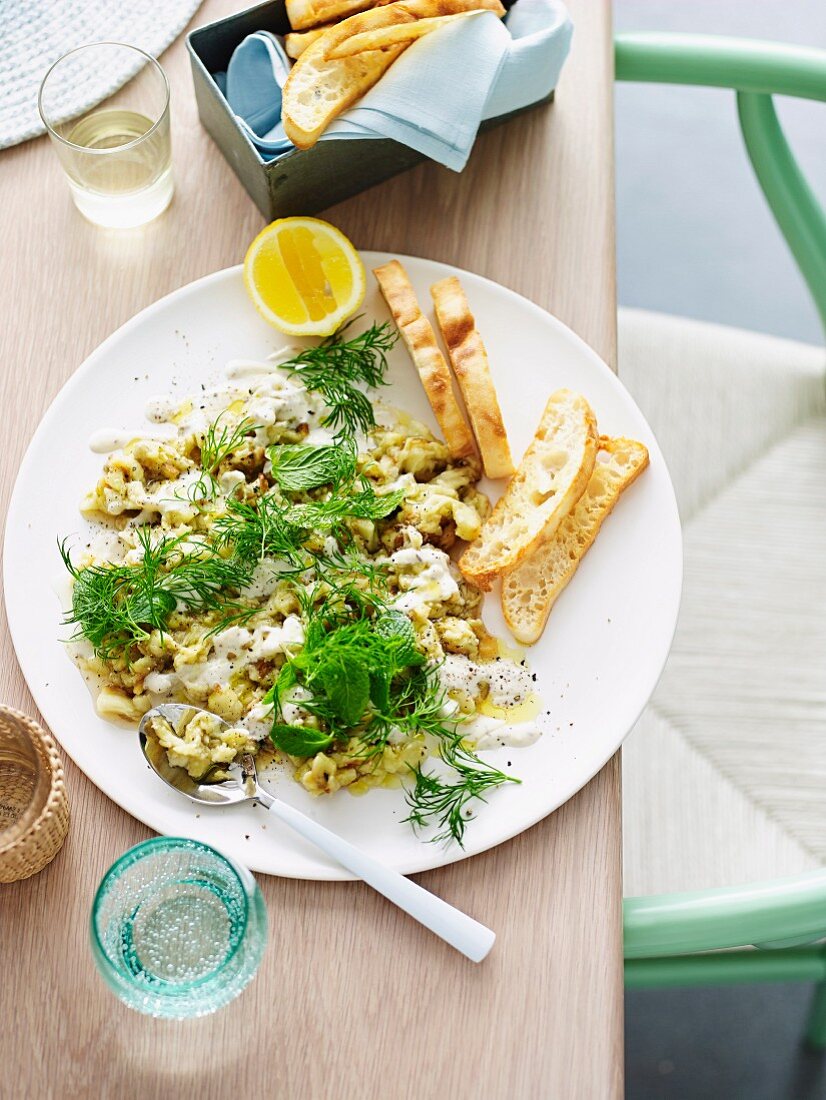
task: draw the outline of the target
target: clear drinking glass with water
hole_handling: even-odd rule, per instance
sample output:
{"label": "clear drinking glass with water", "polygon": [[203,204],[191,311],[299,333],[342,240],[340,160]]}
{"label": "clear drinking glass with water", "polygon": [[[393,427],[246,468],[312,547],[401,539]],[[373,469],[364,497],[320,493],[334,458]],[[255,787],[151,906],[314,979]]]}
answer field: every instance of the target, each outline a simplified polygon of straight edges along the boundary
{"label": "clear drinking glass with water", "polygon": [[91,918],[91,941],[94,958],[106,982],[121,1000],[139,1012],[158,1017],[183,1018],[202,1016],[219,1009],[236,997],[255,975],[267,941],[267,918],[263,898],[251,874],[207,845],[194,840],[157,837],[131,849],[110,868],[96,893]]}
{"label": "clear drinking glass with water", "polygon": [[[49,69],[41,85],[38,102],[39,111],[63,166],[76,207],[92,222],[109,228],[132,228],[152,220],[167,208],[174,192],[171,158],[169,84],[159,63],[139,48],[120,43],[101,42],[80,47],[64,55]],[[66,92],[87,86],[91,74],[110,73],[113,81],[140,68],[136,76],[104,103],[71,118],[66,117],[68,103],[76,104],[76,97]]]}

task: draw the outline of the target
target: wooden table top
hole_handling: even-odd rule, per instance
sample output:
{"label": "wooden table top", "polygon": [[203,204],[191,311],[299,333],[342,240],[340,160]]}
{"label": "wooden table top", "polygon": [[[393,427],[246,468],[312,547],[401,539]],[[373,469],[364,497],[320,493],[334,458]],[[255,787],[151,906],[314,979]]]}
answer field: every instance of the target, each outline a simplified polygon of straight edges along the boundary
{"label": "wooden table top", "polygon": [[[0,1096],[154,1097],[390,1098],[611,1098],[622,1094],[622,987],[619,757],[546,821],[486,854],[417,877],[418,881],[498,931],[497,945],[483,965],[471,964],[361,884],[302,882],[259,876],[270,916],[270,940],[260,973],[240,999],[212,1017],[175,1025],[131,1013],[103,988],[87,947],[87,922],[95,886],[116,856],[151,833],[105,797],[65,758],[73,825],[56,861],[34,879],[0,888]],[[463,175],[427,163],[339,206],[326,214],[360,246],[430,257],[487,275],[548,308],[615,366],[615,298],[612,97],[613,69],[609,0],[568,0],[577,30],[555,101],[481,137]],[[94,229],[74,211],[47,138],[2,153],[3,200],[0,213],[6,267],[0,345],[4,439],[0,457],[0,513],[3,517],[21,457],[47,404],[90,351],[142,307],[191,280],[238,262],[263,220],[220,154],[199,126],[183,38],[161,60],[171,80],[176,198],[167,213],[143,231],[116,233]],[[0,702],[37,714],[15,659],[4,618],[0,623]],[[241,7],[238,0],[207,0],[195,17],[200,25]],[[72,460],[55,440],[56,468]]]}

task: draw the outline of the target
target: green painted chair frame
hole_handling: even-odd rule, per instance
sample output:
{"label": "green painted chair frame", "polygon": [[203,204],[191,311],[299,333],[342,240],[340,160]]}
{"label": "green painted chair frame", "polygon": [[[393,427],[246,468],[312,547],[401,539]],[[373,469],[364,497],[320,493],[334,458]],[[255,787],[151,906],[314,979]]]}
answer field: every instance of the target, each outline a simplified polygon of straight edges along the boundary
{"label": "green painted chair frame", "polygon": [[[803,981],[817,983],[805,1037],[812,1048],[826,1051],[826,944],[822,943],[826,935],[826,869],[800,877],[760,884],[689,893],[632,898],[624,900],[625,977],[628,988],[652,988],[774,981]],[[616,37],[615,52],[617,80],[730,88],[736,92],[739,121],[749,157],[767,201],[808,286],[826,329],[826,216],[797,165],[779,123],[772,98],[775,93],[826,102],[826,51],[748,40],[672,34],[625,34]]]}

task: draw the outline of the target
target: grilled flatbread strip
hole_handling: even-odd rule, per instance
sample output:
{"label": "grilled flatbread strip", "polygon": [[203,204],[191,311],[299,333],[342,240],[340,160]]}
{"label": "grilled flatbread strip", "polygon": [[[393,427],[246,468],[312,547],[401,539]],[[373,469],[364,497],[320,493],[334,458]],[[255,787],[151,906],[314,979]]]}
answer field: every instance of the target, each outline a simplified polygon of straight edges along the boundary
{"label": "grilled flatbread strip", "polygon": [[286,0],[286,9],[291,28],[295,31],[309,29],[324,23],[333,23],[388,1],[389,0]]}
{"label": "grilled flatbread strip", "polygon": [[620,495],[645,469],[649,461],[648,451],[642,443],[622,438],[601,437],[599,454],[588,486],[570,514],[563,520],[554,534],[503,578],[501,599],[505,619],[514,637],[523,644],[532,644],[540,637],[556,599],[573,576],[586,552],[593,543],[606,517],[610,514]]}
{"label": "grilled flatbread strip", "polygon": [[536,548],[543,539],[551,537],[582,495],[593,472],[598,446],[596,419],[585,398],[562,388],[549,398],[536,433],[515,474],[484,524],[480,534],[459,559],[458,566],[468,581],[485,590],[490,588],[497,576],[514,568]]}
{"label": "grilled flatbread strip", "polygon": [[448,23],[474,14],[482,10],[490,10],[501,18],[506,12],[499,0],[402,0],[352,17],[348,24],[348,37],[336,45],[330,46],[326,55],[328,59],[339,58],[368,50],[378,49],[414,40],[442,27]]}
{"label": "grilled flatbread strip", "polygon": [[318,38],[330,28],[328,24],[306,31],[289,33],[285,35],[285,51],[289,57],[295,60]]}
{"label": "grilled flatbread strip", "polygon": [[403,266],[395,259],[373,271],[395,322],[399,329],[416,368],[451,455],[458,458],[467,457],[475,453],[473,437],[456,398],[447,364],[439,348],[431,325],[421,312],[417,298]]}
{"label": "grilled flatbread strip", "polygon": [[437,319],[455,375],[458,381],[480,452],[486,475],[492,478],[500,478],[512,475],[515,469],[484,345],[478,332],[466,296],[457,277],[451,276],[434,284],[431,289]]}

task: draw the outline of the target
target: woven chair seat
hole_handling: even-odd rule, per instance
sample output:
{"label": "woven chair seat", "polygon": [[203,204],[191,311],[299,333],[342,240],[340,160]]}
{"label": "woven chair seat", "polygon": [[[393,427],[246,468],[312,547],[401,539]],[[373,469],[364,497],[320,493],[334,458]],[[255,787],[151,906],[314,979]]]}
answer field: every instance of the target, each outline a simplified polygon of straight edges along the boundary
{"label": "woven chair seat", "polygon": [[719,326],[631,310],[620,312],[619,372],[656,433],[674,481],[684,527],[685,573],[682,606],[673,650],[653,700],[626,743],[623,756],[625,894],[633,895],[703,888],[790,875],[826,864],[826,359],[823,349]]}

